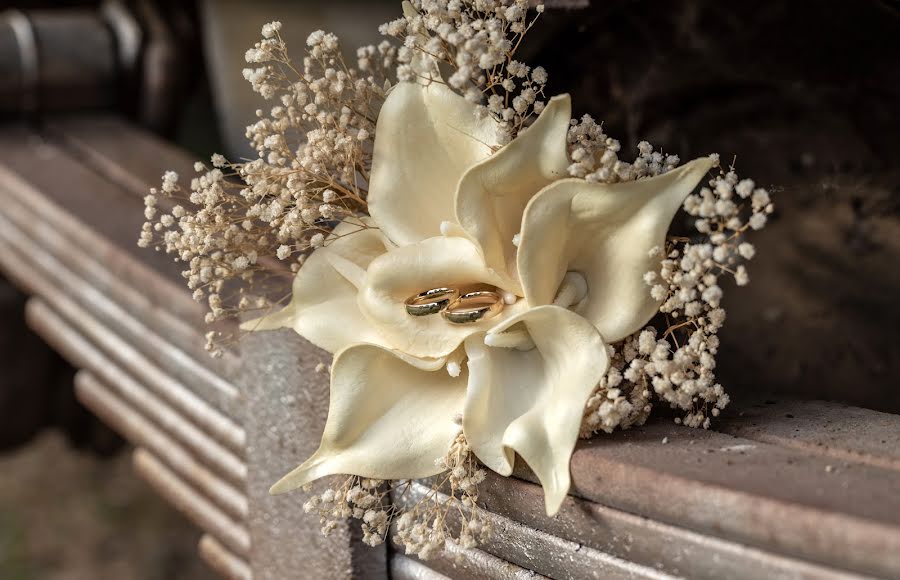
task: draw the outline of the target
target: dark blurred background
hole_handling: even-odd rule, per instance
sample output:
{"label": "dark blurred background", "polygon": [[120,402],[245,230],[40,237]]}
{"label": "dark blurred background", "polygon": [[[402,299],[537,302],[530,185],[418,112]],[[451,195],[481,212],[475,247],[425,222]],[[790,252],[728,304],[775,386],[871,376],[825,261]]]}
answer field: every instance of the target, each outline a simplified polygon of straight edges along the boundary
{"label": "dark blurred background", "polygon": [[[524,61],[549,70],[551,92],[571,92],[577,115],[591,113],[631,151],[642,138],[685,159],[715,151],[775,194],[777,212],[767,228],[750,239],[759,249],[748,288],[729,288],[719,376],[736,401],[758,393],[839,401],[887,412],[900,413],[900,188],[897,141],[900,134],[900,2],[887,0],[765,2],[594,0],[581,9],[549,9],[525,46]],[[214,151],[247,156],[242,129],[264,105],[242,80],[243,52],[256,41],[262,23],[278,18],[298,56],[308,32],[321,27],[339,33],[346,49],[378,40],[376,25],[398,15],[399,2],[206,1],[194,2],[137,0],[116,2],[0,2],[0,125],[26,122],[40,126],[43,119],[61,114],[111,110],[206,159]],[[24,326],[22,296],[0,277],[0,529],[0,579],[63,578],[209,578],[193,556],[198,534],[130,474],[121,441],[77,404],[72,394],[72,370]]]}

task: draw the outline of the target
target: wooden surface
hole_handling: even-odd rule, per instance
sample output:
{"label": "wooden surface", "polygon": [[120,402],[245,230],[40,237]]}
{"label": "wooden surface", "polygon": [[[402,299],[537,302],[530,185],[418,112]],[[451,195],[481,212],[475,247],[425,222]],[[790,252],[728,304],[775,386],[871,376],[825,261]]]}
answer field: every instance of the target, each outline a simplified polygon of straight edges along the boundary
{"label": "wooden surface", "polygon": [[832,403],[788,401],[776,397],[740,400],[712,431],[695,431],[661,420],[639,429],[595,439],[579,446],[572,460],[573,490],[557,518],[544,516],[541,490],[524,468],[512,478],[489,477],[483,496],[498,533],[476,551],[458,549],[424,564],[391,549],[363,547],[356,527],[341,526],[327,540],[318,533],[318,520],[301,512],[302,493],[271,498],[266,492],[270,484],[316,448],[327,409],[327,377],[312,370],[326,356],[286,330],[254,336],[221,360],[213,361],[202,351],[202,310],[183,287],[178,266],[162,255],[134,246],[142,219],[141,196],[167,167],[189,167],[189,160],[180,152],[114,118],[57,120],[41,135],[25,127],[5,127],[0,132],[0,270],[33,297],[27,311],[29,324],[65,357],[84,370],[74,385],[82,402],[135,445],[135,470],[206,532],[199,554],[227,578],[349,577],[444,578],[821,578],[900,577],[900,417]]}

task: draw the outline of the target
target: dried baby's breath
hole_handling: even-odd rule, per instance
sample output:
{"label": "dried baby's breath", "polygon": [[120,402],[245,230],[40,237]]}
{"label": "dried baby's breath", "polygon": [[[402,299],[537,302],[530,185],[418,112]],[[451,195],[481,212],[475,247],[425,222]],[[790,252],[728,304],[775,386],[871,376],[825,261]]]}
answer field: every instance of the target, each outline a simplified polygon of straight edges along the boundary
{"label": "dried baby's breath", "polygon": [[[504,1],[488,0],[411,0],[405,16],[383,25],[380,29],[383,34],[403,40],[403,45],[398,54],[399,66],[396,72],[400,81],[443,82],[471,102],[479,105],[479,114],[492,116],[498,123],[498,140],[501,144],[509,141],[544,109],[547,72],[541,67],[533,68],[517,60],[516,53],[526,35],[543,11],[543,4],[530,11],[527,0]],[[423,57],[448,71],[445,81],[418,71],[413,60]]]}
{"label": "dried baby's breath", "polygon": [[363,534],[363,541],[370,546],[382,544],[386,538],[390,523],[399,510],[390,503],[391,485],[385,481],[351,476],[317,495],[313,495],[302,505],[305,512],[319,514],[322,534],[328,536],[337,526],[338,520],[355,519],[360,521]]}
{"label": "dried baby's breath", "polygon": [[443,470],[433,481],[426,493],[417,493],[411,480],[390,482],[361,478],[352,476],[316,495],[311,496],[302,508],[308,513],[312,512],[319,515],[323,534],[328,535],[335,529],[339,520],[354,519],[360,522],[364,542],[373,547],[384,542],[391,525],[395,526],[394,541],[403,546],[407,553],[426,559],[442,552],[449,541],[463,548],[472,548],[492,531],[485,512],[478,506],[478,485],[484,481],[486,473],[470,450],[464,436],[459,434],[445,456],[437,461],[437,466]]}
{"label": "dried baby's breath", "polygon": [[[696,235],[689,238],[669,237],[665,248],[654,248],[653,253],[664,256],[660,271],[647,272],[644,279],[652,296],[662,302],[659,322],[610,347],[613,352],[610,368],[589,400],[580,433],[585,438],[599,431],[607,432],[643,423],[650,414],[653,397],[684,413],[675,421],[688,426],[707,428],[730,400],[722,385],[716,382],[715,367],[719,344],[718,332],[726,319],[720,282],[722,275],[732,277],[738,287],[750,282],[745,263],[755,256],[755,247],[744,239],[748,231],[763,229],[774,210],[769,193],[749,179],[740,179],[733,167],[728,170],[721,169],[698,193],[688,196],[683,205],[684,211],[693,218]],[[642,144],[641,156],[650,155],[650,175],[671,169],[650,147]],[[614,170],[609,178],[622,179]]]}
{"label": "dried baby's breath", "polygon": [[246,128],[246,136],[257,153],[257,159],[239,163],[228,162],[222,155],[212,155],[210,167],[199,162],[194,166],[198,174],[185,190],[174,172],[165,173],[161,189],[152,191],[145,200],[145,222],[138,244],[144,247],[155,245],[189,266],[183,273],[195,299],[208,301],[209,323],[267,307],[282,300],[285,296],[270,298],[273,278],[283,280],[298,269],[311,249],[324,245],[333,226],[344,218],[366,214],[367,185],[376,120],[396,63],[397,48],[387,42],[358,49],[358,69],[346,65],[336,35],[317,30],[307,38],[306,54],[300,65],[292,61],[280,35],[281,23],[275,22],[263,26],[262,39],[244,55],[252,67],[244,69],[244,77],[263,98],[274,103],[267,112],[257,110],[258,120]]}

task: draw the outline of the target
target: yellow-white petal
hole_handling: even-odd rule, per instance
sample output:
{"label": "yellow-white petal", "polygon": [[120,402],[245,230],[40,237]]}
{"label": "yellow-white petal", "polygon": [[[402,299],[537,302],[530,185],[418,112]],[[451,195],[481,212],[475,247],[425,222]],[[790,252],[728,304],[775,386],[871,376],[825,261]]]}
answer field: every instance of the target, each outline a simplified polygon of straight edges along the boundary
{"label": "yellow-white petal", "polygon": [[392,88],[378,116],[367,202],[371,216],[389,239],[397,245],[406,245],[439,235],[442,221],[455,221],[454,199],[457,186],[464,172],[476,163],[489,156],[496,145],[496,124],[491,118],[477,119],[475,106],[440,83],[435,82],[425,86],[414,83],[401,83]]}
{"label": "yellow-white petal", "polygon": [[669,225],[685,198],[697,185],[713,165],[708,158],[700,158],[661,176],[616,184],[599,184],[577,179],[562,180],[550,185],[532,199],[525,211],[518,257],[518,269],[526,300],[530,306],[552,303],[567,271],[580,272],[587,281],[588,293],[575,310],[594,324],[607,341],[615,342],[637,331],[658,312],[659,302],[653,299],[643,279],[645,272],[659,269],[660,257],[649,257],[649,251],[655,246],[663,247]]}
{"label": "yellow-white petal", "polygon": [[329,413],[320,446],[314,455],[275,484],[270,491],[274,494],[290,491],[327,475],[344,474],[381,479],[403,479],[428,477],[441,471],[435,462],[444,456],[460,430],[456,420],[464,402],[466,378],[465,370],[457,379],[452,377],[443,369],[444,359],[421,360],[376,346],[363,344],[351,346],[337,354],[333,365]]}
{"label": "yellow-white petal", "polygon": [[541,482],[545,493],[545,505],[548,515],[555,515],[568,492],[570,485],[569,463],[577,438],[587,399],[607,369],[609,362],[603,339],[591,323],[569,310],[551,305],[531,309],[498,325],[489,334],[526,331],[535,345],[530,351],[486,346],[483,334],[466,339],[465,346],[468,357],[469,382],[462,426],[472,450],[485,465],[502,475],[511,475],[516,452],[524,459]]}
{"label": "yellow-white petal", "polygon": [[511,281],[516,279],[516,249],[512,239],[520,231],[524,209],[531,198],[545,186],[566,176],[568,163],[566,137],[571,116],[571,103],[568,95],[560,95],[552,98],[533,125],[496,153],[473,167],[462,176],[456,196],[456,217],[463,229],[480,245],[487,265],[506,275]]}
{"label": "yellow-white petal", "polygon": [[242,323],[244,330],[270,330],[288,327],[319,347],[334,353],[349,345],[364,342],[383,344],[384,340],[359,309],[357,302],[358,287],[370,262],[377,256],[385,253],[385,245],[379,231],[373,228],[370,218],[350,218],[338,225],[326,241],[326,245],[313,251],[294,278],[291,302],[282,309],[259,319]]}
{"label": "yellow-white petal", "polygon": [[367,270],[365,281],[359,295],[360,310],[393,348],[419,357],[442,357],[452,352],[472,333],[485,331],[500,321],[513,315],[524,308],[524,301],[507,307],[495,318],[472,324],[455,324],[448,322],[439,314],[424,316],[411,316],[405,309],[405,299],[432,288],[447,287],[462,289],[479,284],[504,287],[504,280],[496,273],[486,268],[477,247],[467,238],[437,236],[412,245],[401,246],[374,259]]}

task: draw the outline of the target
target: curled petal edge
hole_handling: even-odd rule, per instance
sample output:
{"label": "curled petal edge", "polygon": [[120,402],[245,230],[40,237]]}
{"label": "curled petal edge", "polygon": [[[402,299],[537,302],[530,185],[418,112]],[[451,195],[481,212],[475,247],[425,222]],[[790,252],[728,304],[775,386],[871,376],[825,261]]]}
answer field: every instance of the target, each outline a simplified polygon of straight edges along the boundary
{"label": "curled petal edge", "polygon": [[296,489],[327,475],[345,474],[378,479],[413,479],[433,476],[441,471],[435,462],[444,456],[461,428],[455,421],[463,406],[467,376],[464,370],[459,377],[451,377],[443,368],[447,359],[421,359],[371,344],[352,345],[337,354],[332,367],[330,407],[320,446],[311,457],[272,486],[269,493],[278,494]]}
{"label": "curled petal edge", "polygon": [[534,348],[524,351],[513,347],[490,347],[485,344],[485,335],[475,335],[466,340],[465,346],[469,359],[469,384],[463,420],[463,428],[472,450],[486,466],[504,476],[512,474],[516,452],[528,464],[544,487],[546,512],[551,516],[557,513],[570,488],[569,462],[576,443],[586,402],[608,367],[609,359],[603,338],[589,322],[573,312],[557,306],[547,305],[529,310],[503,322],[488,332],[488,336],[525,330]]}

